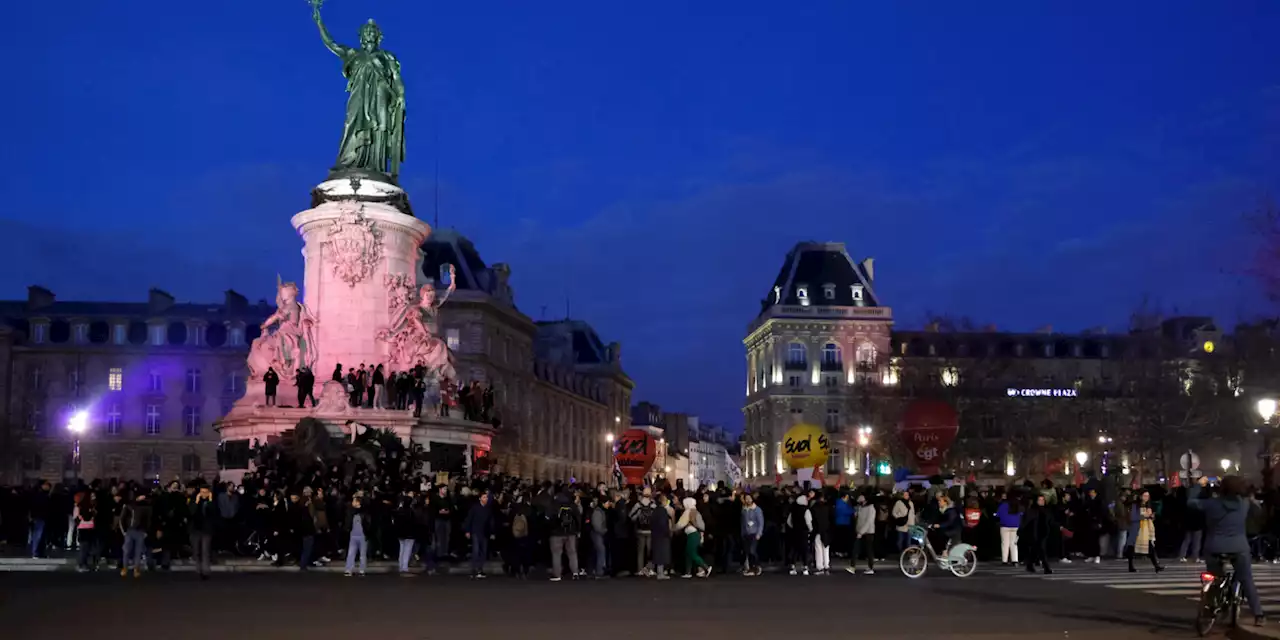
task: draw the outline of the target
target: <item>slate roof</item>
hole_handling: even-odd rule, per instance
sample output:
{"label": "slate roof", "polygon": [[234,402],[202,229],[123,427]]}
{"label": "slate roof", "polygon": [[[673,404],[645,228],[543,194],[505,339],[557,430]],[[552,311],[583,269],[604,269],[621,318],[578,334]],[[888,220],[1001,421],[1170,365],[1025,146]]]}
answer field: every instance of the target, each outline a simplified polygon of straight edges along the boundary
{"label": "slate roof", "polygon": [[536,323],[539,333],[545,337],[540,343],[544,352],[539,355],[541,359],[556,361],[546,349],[549,344],[556,342],[555,338],[569,332],[574,361],[573,364],[590,365],[606,364],[610,361],[608,349],[591,326],[584,321],[567,319],[558,321],[541,321]]}
{"label": "slate roof", "polygon": [[[881,306],[872,286],[872,274],[867,273],[863,265],[853,260],[842,243],[800,242],[788,253],[772,285],[762,301],[761,308],[762,313],[775,304],[790,305],[802,305],[800,291],[802,286],[806,291],[810,304],[830,306],[855,306],[874,307]],[[854,300],[853,285],[862,285],[862,300]],[[826,298],[824,291],[830,284],[833,291],[833,298]]]}
{"label": "slate roof", "polygon": [[485,291],[479,277],[489,269],[472,242],[452,228],[435,229],[421,247],[424,255],[422,266],[424,275],[439,282],[441,278],[441,269],[448,264],[454,264],[458,273],[457,289]]}

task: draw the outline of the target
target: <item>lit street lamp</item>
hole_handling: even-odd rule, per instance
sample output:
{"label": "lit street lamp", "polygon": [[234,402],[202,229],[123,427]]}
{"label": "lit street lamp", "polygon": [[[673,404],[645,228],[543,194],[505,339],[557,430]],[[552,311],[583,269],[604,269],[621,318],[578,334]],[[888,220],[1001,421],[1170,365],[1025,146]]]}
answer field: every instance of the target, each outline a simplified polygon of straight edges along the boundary
{"label": "lit street lamp", "polygon": [[1229,459],[1223,459],[1219,462],[1224,473],[1230,470],[1232,464]]}
{"label": "lit street lamp", "polygon": [[79,477],[80,459],[80,436],[87,430],[88,424],[88,413],[85,411],[78,411],[69,417],[67,425],[68,431],[73,434],[72,465],[77,478]]}
{"label": "lit street lamp", "polygon": [[611,432],[606,434],[605,438],[608,443],[610,443],[614,442],[615,437],[613,433],[612,434]]}
{"label": "lit street lamp", "polygon": [[1088,453],[1082,451],[1078,451],[1075,455],[1075,459],[1080,467],[1083,467],[1087,462],[1089,457]]}
{"label": "lit street lamp", "polygon": [[[1263,453],[1259,456],[1263,459],[1263,482],[1264,490],[1269,490],[1273,484],[1273,471],[1271,462],[1272,456],[1272,434],[1271,429],[1264,429]],[[1270,426],[1270,422],[1277,412],[1277,400],[1273,398],[1262,398],[1257,401],[1256,406],[1257,412],[1265,426]]]}

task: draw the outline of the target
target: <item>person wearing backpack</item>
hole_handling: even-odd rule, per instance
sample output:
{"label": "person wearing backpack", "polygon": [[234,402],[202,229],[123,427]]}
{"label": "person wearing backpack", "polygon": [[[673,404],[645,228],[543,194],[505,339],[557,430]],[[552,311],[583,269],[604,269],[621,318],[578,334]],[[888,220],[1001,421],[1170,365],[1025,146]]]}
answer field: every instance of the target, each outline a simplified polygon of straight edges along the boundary
{"label": "person wearing backpack", "polygon": [[511,568],[513,575],[521,579],[526,579],[532,564],[532,551],[530,526],[533,513],[524,493],[516,494],[511,510],[510,527],[512,551]]}
{"label": "person wearing backpack", "polygon": [[635,524],[636,542],[636,561],[637,575],[645,577],[653,575],[649,567],[648,561],[652,548],[652,526],[653,514],[656,507],[652,499],[652,490],[646,486],[640,499],[631,509],[629,519]]}
{"label": "person wearing backpack", "polygon": [[567,553],[571,576],[576,579],[579,571],[577,543],[582,521],[582,512],[576,495],[572,497],[563,490],[552,500],[550,546],[552,566],[552,574],[551,581],[556,582],[561,581],[562,556]]}

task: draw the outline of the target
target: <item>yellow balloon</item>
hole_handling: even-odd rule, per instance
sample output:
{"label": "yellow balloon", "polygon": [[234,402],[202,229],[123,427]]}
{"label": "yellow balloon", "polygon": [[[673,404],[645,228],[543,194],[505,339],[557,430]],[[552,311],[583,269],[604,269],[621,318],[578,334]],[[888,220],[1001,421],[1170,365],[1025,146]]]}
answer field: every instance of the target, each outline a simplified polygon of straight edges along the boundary
{"label": "yellow balloon", "polygon": [[808,424],[797,424],[787,431],[782,442],[782,456],[785,463],[792,469],[812,468],[825,464],[828,458],[830,450],[830,442],[823,428]]}

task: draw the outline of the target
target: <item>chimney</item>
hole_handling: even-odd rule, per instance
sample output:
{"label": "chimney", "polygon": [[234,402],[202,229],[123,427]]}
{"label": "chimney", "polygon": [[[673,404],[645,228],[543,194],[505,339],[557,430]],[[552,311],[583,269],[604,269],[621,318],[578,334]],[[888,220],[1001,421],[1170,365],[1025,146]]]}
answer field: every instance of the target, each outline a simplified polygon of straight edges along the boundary
{"label": "chimney", "polygon": [[870,257],[864,259],[861,263],[862,268],[866,275],[869,284],[873,284],[874,280],[874,258]]}
{"label": "chimney", "polygon": [[152,288],[149,290],[148,309],[148,313],[153,314],[162,314],[174,305],[174,298],[168,293],[157,288]]}
{"label": "chimney", "polygon": [[248,306],[248,301],[244,296],[233,290],[229,289],[224,293],[224,300],[225,312],[232,314],[244,312]]}
{"label": "chimney", "polygon": [[620,343],[615,341],[610,343],[608,347],[608,357],[610,363],[619,366],[621,365],[620,361],[621,353],[620,355],[621,348]]}
{"label": "chimney", "polygon": [[55,303],[55,294],[51,291],[39,285],[32,285],[28,287],[28,293],[27,306],[28,310],[35,310],[47,308]]}

